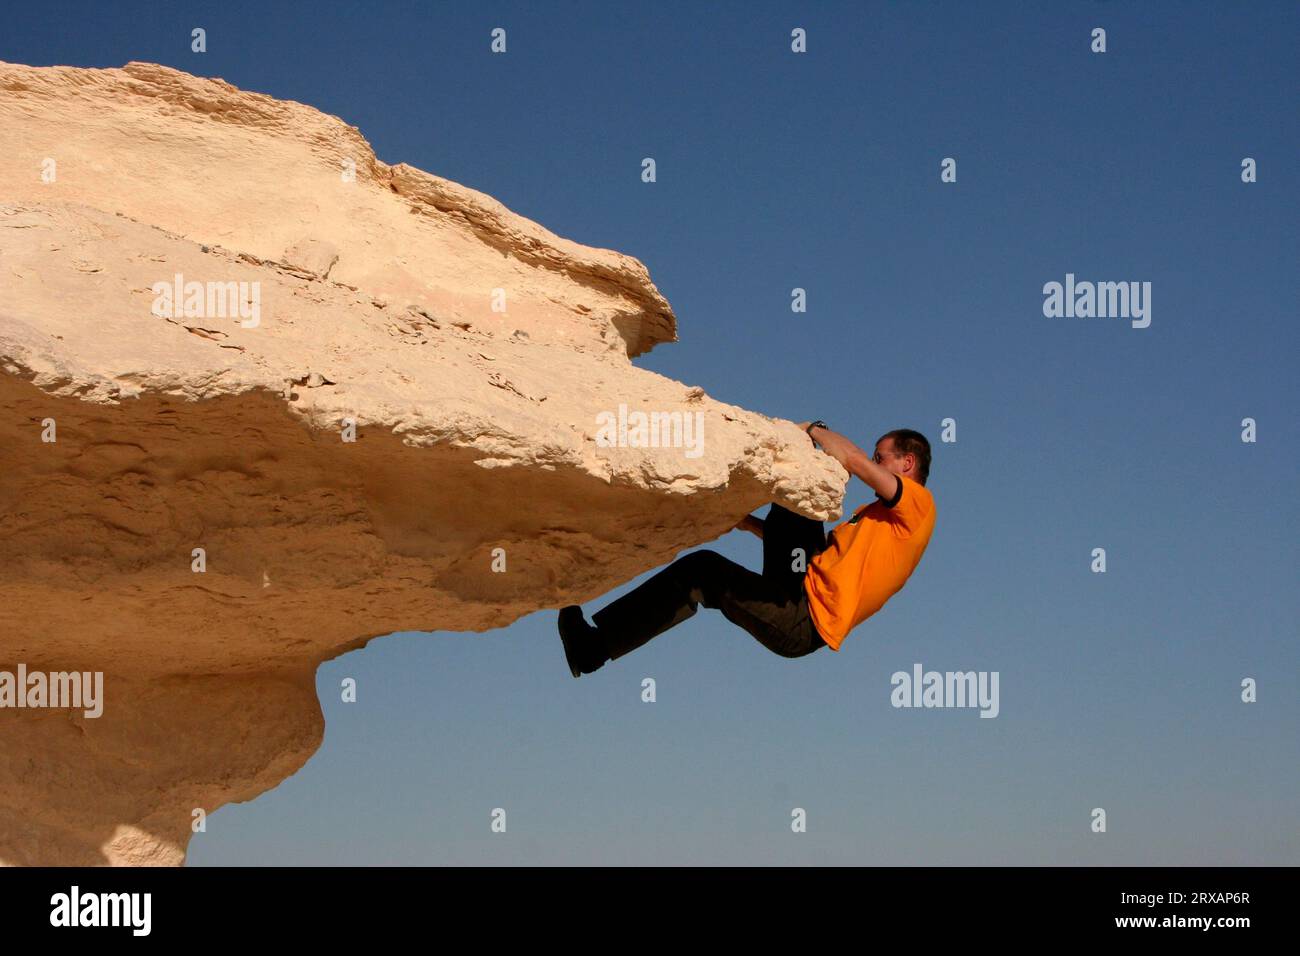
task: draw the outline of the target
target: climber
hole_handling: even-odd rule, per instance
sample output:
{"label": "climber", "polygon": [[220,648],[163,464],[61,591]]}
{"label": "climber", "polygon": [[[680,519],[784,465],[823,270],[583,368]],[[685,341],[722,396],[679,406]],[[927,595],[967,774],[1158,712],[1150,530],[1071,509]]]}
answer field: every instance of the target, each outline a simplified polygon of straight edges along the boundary
{"label": "climber", "polygon": [[774,653],[788,658],[803,657],[826,645],[838,652],[847,633],[878,610],[905,584],[925,550],[933,530],[935,507],[926,485],[931,457],[929,441],[918,432],[906,428],[888,432],[877,441],[873,457],[819,420],[801,425],[812,441],[875,491],[877,498],[833,530],[828,541],[821,522],[800,516],[774,503],[764,521],[747,514],[733,528],[752,532],[763,540],[763,571],[760,575],[709,549],[685,554],[632,591],[593,614],[589,625],[579,605],[569,605],[559,612],[558,626],[570,672],[576,678],[628,653],[694,614],[699,604],[716,609]]}

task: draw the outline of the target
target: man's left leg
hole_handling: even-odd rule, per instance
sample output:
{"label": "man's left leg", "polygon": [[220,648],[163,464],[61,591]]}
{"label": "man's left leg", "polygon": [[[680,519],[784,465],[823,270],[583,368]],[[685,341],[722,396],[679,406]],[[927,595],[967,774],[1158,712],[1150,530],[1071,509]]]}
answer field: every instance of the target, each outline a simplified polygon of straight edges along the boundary
{"label": "man's left leg", "polygon": [[598,648],[597,656],[605,655],[599,664],[589,660],[581,669],[589,673],[606,660],[621,657],[693,615],[700,604],[720,610],[727,619],[745,629],[771,651],[785,657],[803,656],[813,646],[797,632],[796,624],[801,623],[799,603],[790,596],[784,583],[756,573],[708,549],[687,553],[635,589],[591,616],[596,628],[586,627],[579,610],[566,619],[561,611],[561,631],[570,628],[568,639],[585,641],[586,645]]}

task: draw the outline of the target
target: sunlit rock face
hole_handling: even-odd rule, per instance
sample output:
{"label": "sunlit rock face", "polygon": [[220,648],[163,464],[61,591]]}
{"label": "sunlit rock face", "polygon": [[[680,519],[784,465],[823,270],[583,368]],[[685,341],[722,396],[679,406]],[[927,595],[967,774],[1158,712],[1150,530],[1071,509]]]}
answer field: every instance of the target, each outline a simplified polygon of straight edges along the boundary
{"label": "sunlit rock face", "polygon": [[[319,663],[393,631],[485,631],[534,611],[589,600],[690,547],[714,539],[767,500],[822,520],[838,516],[846,475],[792,424],[744,410],[631,364],[631,358],[675,337],[675,316],[637,259],[560,238],[482,194],[405,165],[382,164],[356,129],[313,109],[155,65],[134,63],[117,70],[0,66],[0,492],[0,862],[12,864],[180,864],[198,812],[255,797],[297,770],[319,746],[324,728],[313,680]],[[31,674],[103,674],[101,710],[37,703],[15,680],[20,665]],[[555,680],[569,680],[557,639]]]}

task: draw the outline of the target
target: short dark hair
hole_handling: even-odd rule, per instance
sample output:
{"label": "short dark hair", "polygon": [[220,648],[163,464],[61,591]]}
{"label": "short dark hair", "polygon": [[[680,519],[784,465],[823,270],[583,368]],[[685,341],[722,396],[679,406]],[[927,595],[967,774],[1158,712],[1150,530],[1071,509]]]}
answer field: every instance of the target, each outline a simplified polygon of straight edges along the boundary
{"label": "short dark hair", "polygon": [[917,480],[920,484],[925,485],[928,477],[931,461],[931,452],[930,443],[920,432],[910,429],[897,429],[886,433],[878,439],[877,444],[887,438],[892,439],[897,454],[912,454],[916,457],[917,465]]}

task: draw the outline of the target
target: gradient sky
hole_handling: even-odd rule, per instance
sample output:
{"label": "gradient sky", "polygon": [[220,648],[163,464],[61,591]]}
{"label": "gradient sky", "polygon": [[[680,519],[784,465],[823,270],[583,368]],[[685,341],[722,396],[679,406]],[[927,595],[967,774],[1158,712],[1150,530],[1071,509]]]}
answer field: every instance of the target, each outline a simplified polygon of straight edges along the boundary
{"label": "gradient sky", "polygon": [[[405,634],[382,639],[319,668],[326,741],[305,769],[251,803],[220,808],[190,845],[189,864],[1003,864],[1300,864],[1300,656],[1297,652],[1297,225],[1299,221],[1296,3],[591,4],[119,4],[46,2],[7,9],[0,60],[106,67],[151,60],[313,106],[358,126],[378,153],[480,189],[564,237],[638,256],[678,314],[681,340],[636,361],[724,401],[795,420],[822,418],[866,447],[890,427],[918,427],[935,442],[936,533],[911,583],[833,652],[784,661],[710,610],[588,678],[570,678],[549,609],[490,634]],[[937,670],[999,671],[1001,715],[890,707],[890,675],[918,663]],[[1152,323],[1043,317],[1042,286],[1070,272],[1082,279],[1152,282]],[[759,541],[736,532],[709,546],[758,568]],[[507,28],[509,53],[489,54],[489,30]],[[509,833],[489,833],[492,808],[507,808]],[[789,52],[792,27],[808,30],[808,54]],[[791,807],[807,809],[808,833],[790,833]],[[1108,53],[1088,51],[1094,26],[1108,29]],[[358,679],[358,703],[339,702],[342,678]],[[1107,809],[1108,833],[1090,833],[1091,808]],[[207,29],[208,53],[189,52],[193,26]],[[808,289],[808,314],[790,312],[793,287]],[[1108,573],[1089,572],[1092,548],[1107,549]],[[1242,678],[1259,681],[1258,703],[1240,702]],[[942,158],[957,158],[958,182],[940,183]],[[1242,184],[1240,161],[1255,157],[1260,181]],[[957,420],[957,443],[938,443],[943,418]],[[657,159],[658,183],[639,181],[644,156]],[[1258,443],[1239,440],[1245,416],[1258,420]],[[644,676],[657,679],[658,702],[640,702]],[[871,493],[853,479],[845,504],[860,505]]]}

